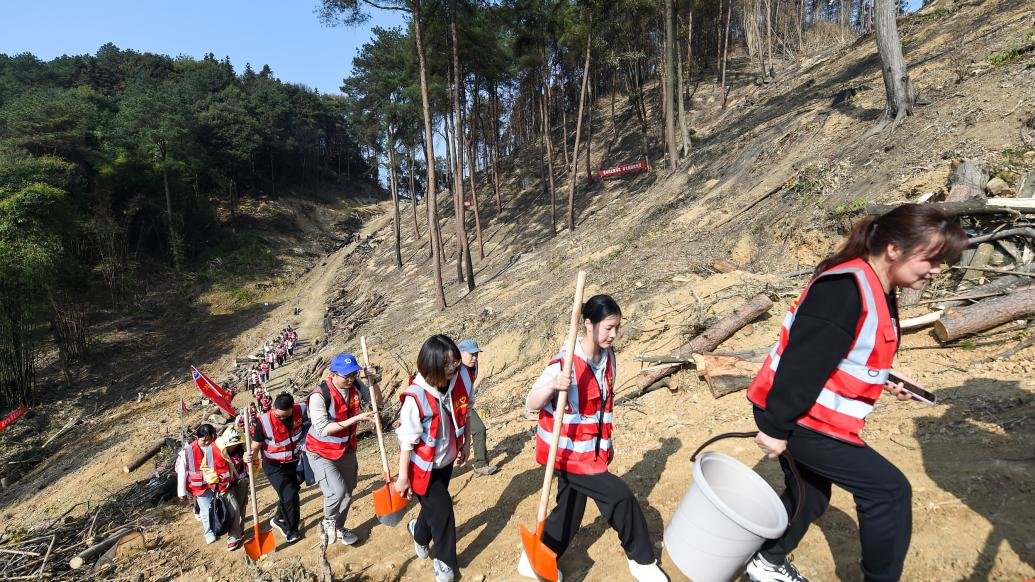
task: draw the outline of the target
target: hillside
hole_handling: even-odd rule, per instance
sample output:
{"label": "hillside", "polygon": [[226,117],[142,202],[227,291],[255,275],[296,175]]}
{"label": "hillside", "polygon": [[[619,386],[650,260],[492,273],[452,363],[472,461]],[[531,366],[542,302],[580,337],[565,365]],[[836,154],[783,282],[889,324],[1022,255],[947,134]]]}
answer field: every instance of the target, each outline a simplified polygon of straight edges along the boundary
{"label": "hillside", "polygon": [[[521,410],[527,389],[563,339],[573,277],[580,268],[589,272],[587,293],[608,292],[620,302],[625,317],[618,343],[619,397],[634,389],[638,354],[667,354],[708,323],[759,291],[779,299],[767,315],[722,344],[723,351],[770,346],[783,313],[805,280],[782,275],[813,265],[833,248],[864,202],[907,200],[943,188],[956,160],[977,159],[993,172],[1025,173],[1035,168],[1035,53],[993,59],[1028,41],[1035,15],[1025,0],[987,0],[970,6],[938,2],[900,22],[906,56],[923,105],[897,130],[860,141],[883,111],[884,92],[872,36],[783,67],[777,83],[757,86],[742,64],[728,109],[720,109],[715,84],[702,80],[693,100],[694,150],[686,164],[670,176],[656,159],[654,173],[579,188],[576,231],[550,235],[549,206],[537,177],[541,156],[536,148],[516,152],[505,164],[503,214],[497,214],[484,179],[479,188],[485,259],[474,242],[477,289],[456,282],[454,261],[443,265],[448,309],[434,309],[424,206],[419,206],[419,238],[407,206],[403,208],[403,269],[394,268],[390,205],[364,206],[361,238],[329,253],[263,305],[217,317],[206,313],[180,323],[176,352],[149,357],[128,354],[138,367],[130,378],[96,377],[101,403],[71,395],[61,407],[85,409],[90,420],[67,439],[67,450],[44,461],[0,496],[5,521],[28,527],[99,498],[142,477],[113,470],[156,437],[179,434],[175,414],[181,398],[197,402],[197,391],[183,376],[189,362],[220,374],[286,324],[295,325],[306,342],[321,338],[325,309],[339,314],[322,355],[358,349],[358,336],[367,336],[373,360],[385,368],[389,382],[403,379],[428,333],[478,338],[484,351],[478,405],[488,427],[491,462],[502,468],[496,476],[478,477],[463,469],[453,479],[461,573],[466,580],[514,580],[519,547],[518,524],[532,524],[542,475],[531,454],[533,427]],[[882,401],[868,423],[867,441],[902,469],[913,483],[913,539],[904,580],[1018,580],[1035,576],[1035,549],[1029,529],[1035,515],[1031,442],[1035,439],[1035,353],[1031,348],[1002,363],[982,360],[1014,343],[1016,331],[942,347],[924,330],[907,334],[896,363],[938,394],[943,406]],[[712,434],[754,427],[742,394],[715,400],[692,372],[679,372],[667,390],[656,391],[615,408],[616,458],[611,470],[626,479],[642,502],[655,543],[690,482],[689,453]],[[199,580],[302,579],[321,570],[315,526],[321,510],[319,490],[302,490],[305,539],[256,567],[217,544],[206,547],[186,505],[164,504],[147,533],[150,550],[117,571],[124,578]],[[406,529],[377,527],[368,493],[378,484],[380,470],[375,443],[361,442],[360,481],[350,523],[364,541],[355,548],[333,547],[326,557],[338,580],[428,580],[431,564],[414,559]],[[815,580],[859,580],[857,527],[851,497],[837,490],[828,511],[794,554],[796,565]],[[578,536],[561,563],[568,580],[604,580],[627,566],[615,536],[591,506]],[[613,142],[610,96],[595,103],[593,167],[631,162],[639,139],[633,109],[619,96]],[[779,469],[747,441],[715,444],[776,482]],[[439,212],[447,255],[456,259],[452,210],[444,203]],[[298,358],[273,377],[278,388],[315,361],[316,355]],[[270,512],[275,493],[260,479],[259,512]],[[338,221],[311,207],[306,229]],[[673,580],[683,579],[665,553],[662,565]],[[48,426],[53,433],[71,414],[63,410]],[[720,273],[712,266],[723,259],[739,269]]]}

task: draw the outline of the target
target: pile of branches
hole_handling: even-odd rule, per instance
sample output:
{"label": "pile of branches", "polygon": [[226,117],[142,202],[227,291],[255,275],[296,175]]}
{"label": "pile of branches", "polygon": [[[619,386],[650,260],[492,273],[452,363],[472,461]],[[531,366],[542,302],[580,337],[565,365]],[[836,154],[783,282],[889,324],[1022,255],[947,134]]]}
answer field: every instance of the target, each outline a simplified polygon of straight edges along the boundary
{"label": "pile of branches", "polygon": [[[98,506],[89,501],[79,503],[69,508],[60,516],[28,526],[9,526],[0,536],[0,580],[24,580],[48,578],[52,580],[81,580],[90,576],[87,569],[92,566],[94,574],[105,574],[115,566],[114,550],[130,538],[135,538],[143,551],[146,532],[155,530],[159,523],[157,505],[175,494],[175,474],[171,461],[165,466],[158,468],[149,478],[130,484],[106,498]],[[86,509],[78,517],[71,514],[84,505]]]}
{"label": "pile of branches", "polygon": [[[922,306],[930,308],[930,312],[902,321],[902,329],[907,330],[933,325],[935,335],[940,342],[951,342],[1006,325],[1005,331],[1032,328],[1035,314],[1035,170],[1030,171],[1012,186],[1000,177],[989,178],[989,174],[975,161],[968,160],[960,163],[950,177],[944,202],[927,202],[958,218],[970,237],[969,246],[957,262],[924,290],[903,292],[900,307]],[[1034,336],[1022,340],[1020,344],[993,357],[997,359],[1005,359],[1035,342]],[[882,214],[897,205],[868,205],[866,211],[872,214]]]}

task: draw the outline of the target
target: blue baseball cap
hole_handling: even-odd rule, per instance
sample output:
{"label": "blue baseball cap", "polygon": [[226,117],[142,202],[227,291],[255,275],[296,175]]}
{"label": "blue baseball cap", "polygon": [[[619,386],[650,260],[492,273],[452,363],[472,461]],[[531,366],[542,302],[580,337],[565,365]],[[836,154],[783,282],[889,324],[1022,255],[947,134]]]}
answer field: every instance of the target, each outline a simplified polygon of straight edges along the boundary
{"label": "blue baseball cap", "polygon": [[462,352],[475,354],[482,351],[479,347],[477,343],[474,339],[465,339],[460,341],[458,345],[458,349]]}
{"label": "blue baseball cap", "polygon": [[339,353],[332,360],[329,367],[331,372],[339,375],[346,376],[361,370],[361,368],[352,354],[344,353]]}

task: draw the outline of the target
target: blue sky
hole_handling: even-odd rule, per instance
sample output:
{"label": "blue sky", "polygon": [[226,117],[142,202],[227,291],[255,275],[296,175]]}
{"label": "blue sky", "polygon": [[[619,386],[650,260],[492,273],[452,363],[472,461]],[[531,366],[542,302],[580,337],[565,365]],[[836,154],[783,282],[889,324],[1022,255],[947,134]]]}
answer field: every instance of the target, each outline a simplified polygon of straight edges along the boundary
{"label": "blue sky", "polygon": [[341,81],[349,72],[353,55],[370,36],[370,28],[376,25],[387,27],[403,24],[403,14],[396,12],[374,14],[372,20],[360,27],[325,27],[314,12],[319,0],[164,0],[12,0],[5,3],[0,21],[0,53],[14,54],[29,51],[45,61],[64,54],[94,54],[103,43],[112,42],[124,49],[200,58],[210,51],[219,59],[228,56],[239,73],[248,62],[257,70],[267,63],[278,78],[286,82],[301,83],[326,93],[338,93]]}

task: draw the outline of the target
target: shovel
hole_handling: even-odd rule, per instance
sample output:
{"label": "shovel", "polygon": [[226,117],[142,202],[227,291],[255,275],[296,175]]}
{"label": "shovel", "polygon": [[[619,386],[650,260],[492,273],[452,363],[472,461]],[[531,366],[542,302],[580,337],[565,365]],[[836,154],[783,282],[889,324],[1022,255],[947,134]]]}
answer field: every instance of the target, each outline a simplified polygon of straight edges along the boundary
{"label": "shovel", "polygon": [[[558,582],[557,554],[541,540],[546,518],[562,423],[563,414],[567,397],[567,391],[557,393],[554,409],[552,436],[537,516],[537,525],[535,533],[528,530],[523,524],[520,528],[523,548],[536,575],[541,581]],[[568,334],[565,344],[565,352],[561,374],[565,378],[571,378],[574,353],[586,275],[585,271],[579,271],[576,286]]]}
{"label": "shovel", "polygon": [[[397,492],[392,481],[384,445],[377,401],[377,397],[371,392],[371,401],[373,409],[378,445],[382,462],[385,485],[377,489],[373,493],[374,511],[380,523],[393,528],[400,522],[404,515],[409,501]],[[361,342],[364,370],[368,385],[372,384],[366,372],[369,366],[365,337],[360,337]]]}
{"label": "shovel", "polygon": [[[252,561],[259,561],[269,554],[275,551],[275,540],[271,531],[262,532],[259,520],[254,481],[253,463],[247,463],[249,476],[250,502],[254,523],[253,536],[244,543],[245,552]],[[245,425],[245,444],[247,452],[252,453],[250,434],[250,412],[246,407],[244,411]]]}

